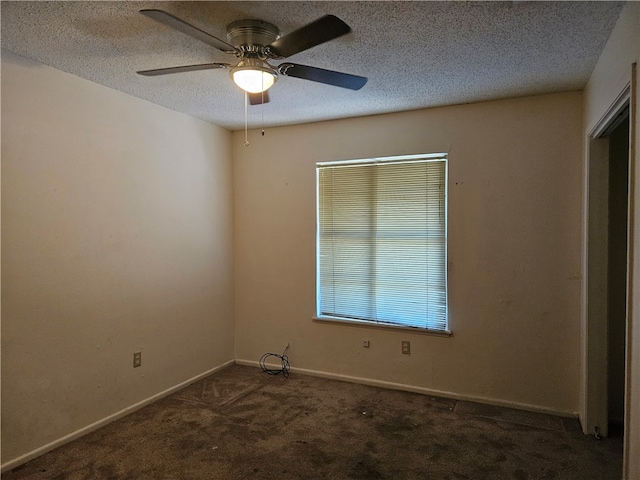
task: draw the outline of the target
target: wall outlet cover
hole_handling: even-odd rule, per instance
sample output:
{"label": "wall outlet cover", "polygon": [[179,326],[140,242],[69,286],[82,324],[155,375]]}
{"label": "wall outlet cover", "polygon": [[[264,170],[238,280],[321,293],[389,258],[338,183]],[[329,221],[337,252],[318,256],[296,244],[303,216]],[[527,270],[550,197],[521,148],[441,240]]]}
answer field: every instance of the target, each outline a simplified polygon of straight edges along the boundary
{"label": "wall outlet cover", "polygon": [[141,365],[141,352],[134,352],[133,357],[133,366],[134,368],[142,366]]}

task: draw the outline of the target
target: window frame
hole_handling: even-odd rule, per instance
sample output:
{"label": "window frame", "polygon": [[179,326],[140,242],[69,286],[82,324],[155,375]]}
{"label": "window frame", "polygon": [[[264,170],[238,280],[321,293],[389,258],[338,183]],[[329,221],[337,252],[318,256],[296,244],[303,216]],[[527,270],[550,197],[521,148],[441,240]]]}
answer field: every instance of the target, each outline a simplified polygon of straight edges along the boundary
{"label": "window frame", "polygon": [[[450,328],[449,315],[448,244],[448,189],[449,159],[447,153],[430,153],[422,154],[369,158],[350,160],[326,161],[316,162],[316,245],[315,254],[316,258],[315,313],[312,320],[323,323],[390,330],[408,331],[415,333],[448,337],[452,335]],[[320,218],[321,196],[320,181],[319,177],[322,167],[357,165],[372,165],[420,161],[421,160],[444,160],[444,194],[444,261],[445,312],[445,324],[444,329],[439,329],[398,324],[381,322],[371,319],[364,319],[328,316],[320,314],[321,302],[321,296],[320,235],[321,231]]]}

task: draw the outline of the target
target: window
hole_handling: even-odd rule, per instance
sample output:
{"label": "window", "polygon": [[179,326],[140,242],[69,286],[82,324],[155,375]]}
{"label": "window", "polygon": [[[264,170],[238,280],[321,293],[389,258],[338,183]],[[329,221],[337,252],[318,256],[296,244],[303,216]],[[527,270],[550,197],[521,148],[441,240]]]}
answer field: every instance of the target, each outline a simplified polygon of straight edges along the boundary
{"label": "window", "polygon": [[446,213],[447,160],[445,154],[439,154],[341,162],[317,163],[317,314],[319,318],[400,326],[447,332],[447,304],[446,255],[447,236]]}

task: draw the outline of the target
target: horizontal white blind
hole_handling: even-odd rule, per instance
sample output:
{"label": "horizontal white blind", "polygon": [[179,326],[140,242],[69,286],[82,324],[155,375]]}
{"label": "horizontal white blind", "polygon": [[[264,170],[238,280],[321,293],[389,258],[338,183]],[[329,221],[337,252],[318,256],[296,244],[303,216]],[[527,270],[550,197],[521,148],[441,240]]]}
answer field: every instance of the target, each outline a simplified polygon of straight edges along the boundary
{"label": "horizontal white blind", "polygon": [[441,330],[447,330],[446,249],[446,157],[407,161],[356,163],[335,163],[318,165],[318,314],[322,316]]}

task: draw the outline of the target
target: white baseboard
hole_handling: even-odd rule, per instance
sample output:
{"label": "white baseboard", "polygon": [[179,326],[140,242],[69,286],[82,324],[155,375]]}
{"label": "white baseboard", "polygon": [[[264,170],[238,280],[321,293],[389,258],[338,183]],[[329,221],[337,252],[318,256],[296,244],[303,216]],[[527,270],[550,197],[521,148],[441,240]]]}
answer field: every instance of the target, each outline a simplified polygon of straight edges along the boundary
{"label": "white baseboard", "polygon": [[5,463],[0,466],[0,472],[4,473],[21,465],[52,450],[100,428],[110,423],[134,412],[197,381],[235,363],[233,359],[222,364],[185,381],[180,383],[126,408],[71,433],[21,456],[11,460]]}
{"label": "white baseboard", "polygon": [[[290,371],[308,375],[373,386],[391,389],[411,392],[440,397],[450,398],[456,400],[467,401],[521,410],[558,416],[568,418],[578,418],[578,413],[565,411],[534,405],[479,396],[460,394],[452,392],[430,389],[423,387],[397,383],[361,377],[357,377],[320,371],[292,367]],[[255,361],[236,359],[235,364],[260,367],[259,362]],[[279,369],[282,365],[268,364],[269,368]]]}

